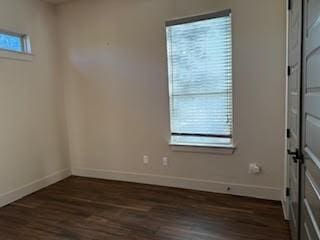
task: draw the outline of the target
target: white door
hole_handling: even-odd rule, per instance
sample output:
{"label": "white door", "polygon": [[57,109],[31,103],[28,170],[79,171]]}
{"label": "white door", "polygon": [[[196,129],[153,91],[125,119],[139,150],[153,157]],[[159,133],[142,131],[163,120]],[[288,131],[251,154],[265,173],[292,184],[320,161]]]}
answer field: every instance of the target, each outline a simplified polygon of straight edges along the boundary
{"label": "white door", "polygon": [[302,215],[301,228],[301,240],[320,240],[320,152],[320,0],[304,0],[304,8],[303,59],[303,87],[302,100],[303,104],[302,125],[303,132],[302,137],[302,142],[304,158],[304,162],[302,174],[302,186],[301,211]]}
{"label": "white door", "polygon": [[288,195],[289,217],[292,239],[297,240],[299,235],[300,217],[300,174],[300,169],[301,163],[299,159],[300,157],[300,115],[301,77],[302,63],[301,65],[302,45],[302,0],[291,0],[289,10],[289,38],[288,53],[289,57],[288,80],[288,141],[288,179],[289,191]]}

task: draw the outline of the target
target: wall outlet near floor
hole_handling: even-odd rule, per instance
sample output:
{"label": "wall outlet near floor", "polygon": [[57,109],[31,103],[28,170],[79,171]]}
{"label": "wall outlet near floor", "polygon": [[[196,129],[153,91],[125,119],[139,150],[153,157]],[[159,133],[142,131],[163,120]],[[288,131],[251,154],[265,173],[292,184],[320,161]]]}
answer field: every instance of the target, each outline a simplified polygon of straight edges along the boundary
{"label": "wall outlet near floor", "polygon": [[169,164],[168,159],[167,157],[163,157],[162,160],[163,167],[164,166],[168,166],[168,162]]}
{"label": "wall outlet near floor", "polygon": [[145,155],[144,157],[143,155],[143,163],[145,164],[149,164],[149,157]]}
{"label": "wall outlet near floor", "polygon": [[261,173],[261,167],[256,163],[253,163],[249,164],[249,174],[253,174],[256,175]]}

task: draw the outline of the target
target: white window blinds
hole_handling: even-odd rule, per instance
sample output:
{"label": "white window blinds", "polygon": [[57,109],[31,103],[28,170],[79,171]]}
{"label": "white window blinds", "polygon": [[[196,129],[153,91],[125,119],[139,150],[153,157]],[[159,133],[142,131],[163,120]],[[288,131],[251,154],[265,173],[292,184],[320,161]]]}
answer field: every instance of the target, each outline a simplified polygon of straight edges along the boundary
{"label": "white window blinds", "polygon": [[172,21],[167,22],[167,40],[169,84],[171,127],[171,140],[172,144],[200,145],[227,145],[232,143],[232,125],[233,121],[232,98],[232,40],[231,11],[227,10],[222,12]]}

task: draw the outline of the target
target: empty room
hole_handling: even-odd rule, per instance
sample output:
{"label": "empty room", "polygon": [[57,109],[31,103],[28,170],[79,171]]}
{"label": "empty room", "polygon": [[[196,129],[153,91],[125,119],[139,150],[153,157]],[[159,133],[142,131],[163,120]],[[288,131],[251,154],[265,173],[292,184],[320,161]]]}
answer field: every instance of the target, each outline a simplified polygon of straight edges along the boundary
{"label": "empty room", "polygon": [[320,0],[0,0],[0,240],[320,240]]}

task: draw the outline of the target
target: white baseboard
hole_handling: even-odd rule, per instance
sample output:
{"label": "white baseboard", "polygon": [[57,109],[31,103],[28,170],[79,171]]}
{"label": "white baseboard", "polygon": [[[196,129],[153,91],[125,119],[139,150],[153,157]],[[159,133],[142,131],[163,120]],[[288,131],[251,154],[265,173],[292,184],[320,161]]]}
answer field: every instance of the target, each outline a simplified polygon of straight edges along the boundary
{"label": "white baseboard", "polygon": [[48,186],[64,179],[70,176],[71,174],[71,170],[69,169],[65,169],[52,174],[48,176],[30,183],[26,185],[9,192],[0,195],[0,207],[2,207],[22,198],[30,194]]}
{"label": "white baseboard", "polygon": [[[205,191],[217,193],[223,193],[235,195],[252,197],[256,198],[274,200],[280,201],[282,197],[282,190],[278,188],[267,187],[261,186],[230,183],[214,181],[186,178],[167,176],[137,173],[116,171],[99,170],[95,169],[74,168],[72,171],[72,175],[85,177],[98,178],[102,179],[123,181],[156,185],[174,187],[188,189]],[[226,189],[230,188],[230,190]]]}

